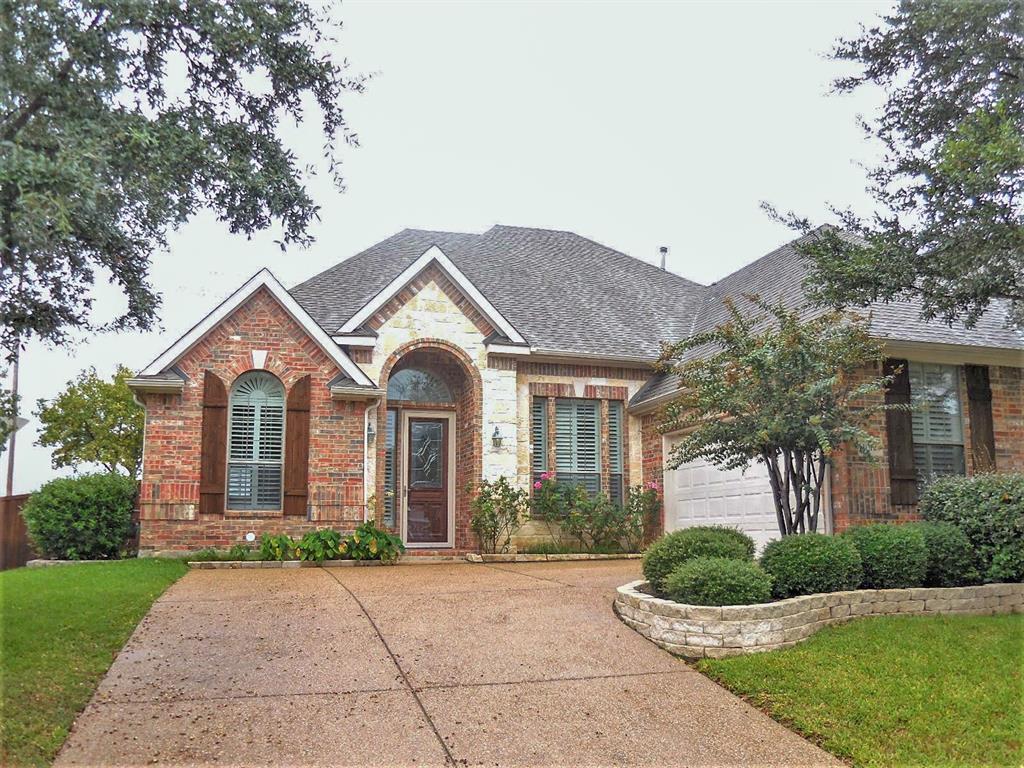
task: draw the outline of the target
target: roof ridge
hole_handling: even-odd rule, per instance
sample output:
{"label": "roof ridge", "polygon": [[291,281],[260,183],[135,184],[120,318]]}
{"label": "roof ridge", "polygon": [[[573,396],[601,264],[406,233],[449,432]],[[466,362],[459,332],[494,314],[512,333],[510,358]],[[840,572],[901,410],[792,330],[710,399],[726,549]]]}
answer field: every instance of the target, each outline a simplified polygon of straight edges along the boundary
{"label": "roof ridge", "polygon": [[573,231],[532,227],[525,227],[513,225],[495,224],[485,234],[500,229],[568,235],[634,261],[663,275],[667,275],[684,282],[694,287],[705,288],[709,287],[666,269],[663,269],[652,263],[628,253]]}

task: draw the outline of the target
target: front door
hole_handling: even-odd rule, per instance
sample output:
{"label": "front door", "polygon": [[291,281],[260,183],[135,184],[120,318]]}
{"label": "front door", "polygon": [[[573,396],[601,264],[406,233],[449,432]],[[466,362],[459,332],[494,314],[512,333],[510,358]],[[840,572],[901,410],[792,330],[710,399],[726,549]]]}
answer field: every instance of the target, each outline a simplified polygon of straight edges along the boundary
{"label": "front door", "polygon": [[411,546],[453,547],[452,505],[452,469],[451,454],[453,418],[451,414],[431,414],[416,412],[405,412],[405,444],[407,448],[404,477],[404,530],[406,543]]}

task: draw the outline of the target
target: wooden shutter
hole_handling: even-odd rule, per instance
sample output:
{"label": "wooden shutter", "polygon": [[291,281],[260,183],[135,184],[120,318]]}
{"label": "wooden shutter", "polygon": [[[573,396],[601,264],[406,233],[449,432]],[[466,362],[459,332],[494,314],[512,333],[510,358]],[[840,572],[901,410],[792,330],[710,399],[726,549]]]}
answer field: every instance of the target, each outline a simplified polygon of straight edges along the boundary
{"label": "wooden shutter", "polygon": [[913,427],[912,413],[909,409],[911,398],[909,367],[906,360],[888,358],[884,361],[883,370],[885,376],[894,376],[885,393],[885,403],[892,405],[902,405],[906,407],[886,411],[886,418],[889,466],[890,472],[890,496],[892,505],[909,505],[917,503],[917,480],[914,464]]}
{"label": "wooden shutter", "polygon": [[535,480],[539,479],[539,475],[548,470],[547,443],[548,439],[547,420],[547,398],[533,396],[531,410],[531,440],[532,444],[531,469]]}
{"label": "wooden shutter", "polygon": [[292,387],[287,399],[284,481],[285,488],[283,514],[288,515],[303,516],[307,515],[309,442],[310,434],[310,401],[311,379],[308,374],[296,382]]}
{"label": "wooden shutter", "polygon": [[227,392],[224,384],[218,376],[208,370],[204,372],[200,465],[200,497],[199,510],[200,514],[223,514],[225,507],[225,478],[227,431]]}
{"label": "wooden shutter", "polygon": [[968,412],[971,436],[971,449],[973,460],[973,472],[978,473],[995,471],[995,446],[991,404],[992,400],[988,366],[966,365],[965,370],[968,399]]}

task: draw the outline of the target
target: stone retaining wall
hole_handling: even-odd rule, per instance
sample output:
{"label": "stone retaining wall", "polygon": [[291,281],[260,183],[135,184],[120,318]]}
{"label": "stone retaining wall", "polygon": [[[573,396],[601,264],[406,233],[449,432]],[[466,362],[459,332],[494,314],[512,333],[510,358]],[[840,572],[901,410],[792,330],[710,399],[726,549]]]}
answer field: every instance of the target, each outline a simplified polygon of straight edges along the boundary
{"label": "stone retaining wall", "polygon": [[1024,608],[1024,584],[1016,583],[950,588],[923,588],[849,591],[802,596],[765,604],[715,607],[688,605],[654,597],[641,590],[647,583],[641,580],[619,587],[613,607],[623,622],[668,651],[687,658],[717,658],[789,647],[807,638],[823,627],[860,616],[902,614],[985,614],[1021,612]]}

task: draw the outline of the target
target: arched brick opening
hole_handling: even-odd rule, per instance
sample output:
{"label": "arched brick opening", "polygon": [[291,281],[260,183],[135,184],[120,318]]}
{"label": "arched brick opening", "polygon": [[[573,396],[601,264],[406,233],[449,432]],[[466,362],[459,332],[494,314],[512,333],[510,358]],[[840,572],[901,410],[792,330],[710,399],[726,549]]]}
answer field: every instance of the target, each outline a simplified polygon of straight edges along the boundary
{"label": "arched brick opening", "polygon": [[[440,339],[422,339],[401,346],[393,352],[383,366],[378,384],[385,392],[391,376],[401,370],[412,367],[426,369],[438,375],[451,390],[454,404],[434,404],[419,402],[410,407],[420,409],[455,410],[455,476],[454,543],[457,550],[475,550],[479,547],[470,527],[471,486],[475,486],[482,476],[482,379],[479,371],[467,354],[459,347]],[[385,499],[385,438],[389,403],[386,396],[381,401],[377,413],[377,452],[375,486],[377,499]],[[401,530],[400,505],[396,502],[395,524],[391,529],[397,533]],[[378,503],[377,520],[379,525],[383,523],[383,507]],[[401,403],[389,405],[402,407]],[[404,460],[399,450],[400,461]]]}

